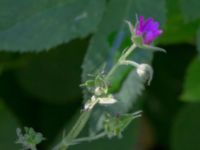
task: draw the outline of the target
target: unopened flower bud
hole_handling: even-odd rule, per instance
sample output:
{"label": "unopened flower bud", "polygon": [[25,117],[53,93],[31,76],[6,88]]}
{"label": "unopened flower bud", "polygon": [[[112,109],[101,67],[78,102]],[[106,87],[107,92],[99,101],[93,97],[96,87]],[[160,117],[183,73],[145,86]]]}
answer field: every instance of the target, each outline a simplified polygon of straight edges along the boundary
{"label": "unopened flower bud", "polygon": [[98,88],[95,88],[94,92],[96,96],[99,96],[107,93],[107,89],[100,87],[96,87]]}
{"label": "unopened flower bud", "polygon": [[140,64],[137,68],[137,70],[136,71],[139,76],[140,77],[146,81],[147,81],[147,82],[149,86],[153,77],[153,70],[151,66],[147,64]]}

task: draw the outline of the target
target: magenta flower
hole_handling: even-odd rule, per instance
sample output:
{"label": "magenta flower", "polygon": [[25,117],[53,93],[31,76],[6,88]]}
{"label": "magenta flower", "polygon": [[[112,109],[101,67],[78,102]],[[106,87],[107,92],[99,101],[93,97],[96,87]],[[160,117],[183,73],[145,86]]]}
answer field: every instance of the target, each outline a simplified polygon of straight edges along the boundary
{"label": "magenta flower", "polygon": [[153,20],[153,18],[149,18],[145,20],[143,16],[140,16],[139,19],[139,21],[136,26],[135,32],[136,36],[142,36],[143,40],[143,43],[149,45],[160,35],[161,35],[163,31],[159,29],[159,23]]}

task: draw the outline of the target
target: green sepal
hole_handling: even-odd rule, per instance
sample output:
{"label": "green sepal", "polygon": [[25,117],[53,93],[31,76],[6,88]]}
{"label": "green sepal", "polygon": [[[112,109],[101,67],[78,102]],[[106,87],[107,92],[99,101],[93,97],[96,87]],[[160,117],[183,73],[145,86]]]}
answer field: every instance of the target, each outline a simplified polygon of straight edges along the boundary
{"label": "green sepal", "polygon": [[147,49],[154,51],[158,51],[166,53],[166,50],[162,48],[149,45],[143,44],[140,46],[140,48]]}
{"label": "green sepal", "polygon": [[87,81],[81,84],[80,86],[83,87],[94,87],[95,85],[95,84],[94,80],[87,80]]}
{"label": "green sepal", "polygon": [[142,36],[134,36],[130,39],[139,47],[142,47],[143,45],[143,40]]}

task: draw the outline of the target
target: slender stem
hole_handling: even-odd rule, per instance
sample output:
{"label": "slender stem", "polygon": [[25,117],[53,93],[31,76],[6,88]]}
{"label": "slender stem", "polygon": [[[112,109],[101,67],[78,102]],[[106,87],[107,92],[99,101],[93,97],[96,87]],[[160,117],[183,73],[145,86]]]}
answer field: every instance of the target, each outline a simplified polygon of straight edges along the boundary
{"label": "slender stem", "polygon": [[124,57],[125,60],[132,52],[137,46],[134,44],[132,44],[129,49],[125,52]]}
{"label": "slender stem", "polygon": [[116,70],[120,65],[119,60],[111,69],[105,78],[106,81],[110,80],[109,79]]}
{"label": "slender stem", "polygon": [[117,62],[111,69],[105,78],[105,79],[107,82],[112,75],[122,63],[121,62],[122,60],[126,60],[126,59],[132,52],[136,47],[135,43],[134,45],[133,43],[130,47],[130,49],[129,47],[123,55],[122,53],[122,55]]}
{"label": "slender stem", "polygon": [[139,67],[139,64],[133,61],[126,60],[122,62],[121,63],[121,64],[128,65],[130,65],[136,67],[136,68]]}
{"label": "slender stem", "polygon": [[72,140],[72,139],[76,138],[81,131],[85,125],[87,121],[88,120],[91,113],[91,110],[86,111],[82,112],[82,113],[76,123],[70,131],[67,136],[66,139]]}
{"label": "slender stem", "polygon": [[91,137],[87,137],[76,139],[71,143],[74,144],[72,143],[77,144],[81,142],[90,142],[94,140],[96,140],[102,138],[106,136],[106,132],[102,132],[96,135]]}
{"label": "slender stem", "polygon": [[77,137],[84,127],[88,120],[91,114],[91,109],[90,111],[86,111],[82,112],[82,113],[78,119],[75,124],[66,137],[65,136],[61,143],[60,143],[52,150],[67,150],[70,145],[70,142]]}

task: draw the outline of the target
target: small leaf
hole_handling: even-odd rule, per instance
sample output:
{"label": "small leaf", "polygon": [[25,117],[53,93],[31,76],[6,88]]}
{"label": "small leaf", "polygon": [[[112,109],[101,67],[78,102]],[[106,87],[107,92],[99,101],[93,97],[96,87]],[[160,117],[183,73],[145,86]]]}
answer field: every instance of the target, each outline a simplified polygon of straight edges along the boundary
{"label": "small leaf", "polygon": [[36,146],[42,142],[44,139],[45,141],[45,139],[41,133],[37,132],[35,132],[33,128],[24,127],[24,129],[25,133],[23,134],[21,129],[20,128],[16,128],[18,129],[16,130],[18,138],[16,142],[18,144],[22,144],[23,148],[29,150],[27,149],[36,150]]}

